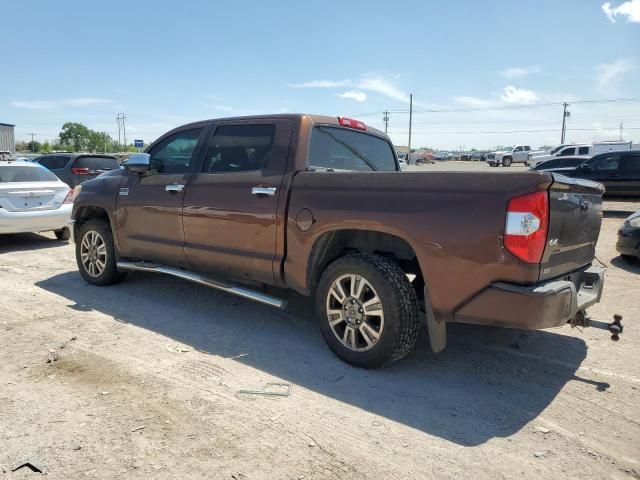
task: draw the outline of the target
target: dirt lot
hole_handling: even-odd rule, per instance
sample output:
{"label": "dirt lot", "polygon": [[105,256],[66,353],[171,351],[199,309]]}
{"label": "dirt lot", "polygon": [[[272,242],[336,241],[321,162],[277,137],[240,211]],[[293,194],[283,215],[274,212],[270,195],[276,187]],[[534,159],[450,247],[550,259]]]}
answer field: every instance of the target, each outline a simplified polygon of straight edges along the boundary
{"label": "dirt lot", "polygon": [[597,254],[608,270],[603,302],[590,310],[592,318],[609,322],[614,312],[625,316],[626,330],[620,342],[612,343],[604,330],[559,329],[535,332],[451,326],[448,350],[437,356],[430,353],[424,331],[417,349],[405,360],[383,371],[365,371],[346,366],[328,351],[315,325],[309,301],[289,294],[290,310],[281,312],[176,279],[133,273],[124,284],[106,288],[88,286],[76,271],[72,244],[56,241],[52,235],[11,235],[0,239],[0,478],[28,478],[37,475],[26,469],[10,472],[24,461],[40,462],[52,478],[380,479],[613,478],[640,478],[640,327],[640,267],[626,264],[614,252],[616,231],[624,215],[621,211],[640,208],[640,204],[608,202]]}

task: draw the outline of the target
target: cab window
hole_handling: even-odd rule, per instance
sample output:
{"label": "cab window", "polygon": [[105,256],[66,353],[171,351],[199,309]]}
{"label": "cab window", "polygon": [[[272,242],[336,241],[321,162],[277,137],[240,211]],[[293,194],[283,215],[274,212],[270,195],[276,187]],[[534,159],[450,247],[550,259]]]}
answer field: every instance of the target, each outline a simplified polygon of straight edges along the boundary
{"label": "cab window", "polygon": [[163,140],[150,151],[150,164],[153,172],[161,174],[176,174],[189,172],[194,159],[194,153],[203,128],[195,128],[195,129],[187,130],[176,133]]}
{"label": "cab window", "polygon": [[570,156],[575,154],[575,147],[569,147],[571,148],[566,148],[561,151],[558,155],[561,156]]}
{"label": "cab window", "polygon": [[224,173],[262,170],[267,166],[271,158],[276,128],[274,124],[247,124],[243,125],[225,125],[217,127],[209,142],[202,172],[207,173]]}
{"label": "cab window", "polygon": [[595,158],[588,164],[591,168],[593,172],[602,173],[613,173],[617,171],[619,165],[620,159],[620,155],[608,155],[604,156]]}

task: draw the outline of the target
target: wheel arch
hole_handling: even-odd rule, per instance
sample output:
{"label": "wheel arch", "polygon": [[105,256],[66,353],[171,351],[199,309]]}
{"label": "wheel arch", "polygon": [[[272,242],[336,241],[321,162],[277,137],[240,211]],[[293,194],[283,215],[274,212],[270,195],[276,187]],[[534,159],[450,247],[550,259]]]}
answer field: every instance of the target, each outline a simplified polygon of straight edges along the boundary
{"label": "wheel arch", "polygon": [[81,205],[75,211],[73,217],[74,222],[73,225],[73,238],[76,239],[81,225],[92,219],[101,219],[107,222],[112,227],[112,232],[114,231],[110,216],[109,215],[105,208],[97,205]]}
{"label": "wheel arch", "polygon": [[424,283],[422,276],[422,270],[415,250],[409,242],[395,234],[382,231],[346,228],[326,231],[315,240],[307,261],[307,288],[309,292],[313,292],[318,284],[321,276],[328,265],[339,257],[352,253],[377,254],[391,259],[397,263],[405,273],[414,275]]}

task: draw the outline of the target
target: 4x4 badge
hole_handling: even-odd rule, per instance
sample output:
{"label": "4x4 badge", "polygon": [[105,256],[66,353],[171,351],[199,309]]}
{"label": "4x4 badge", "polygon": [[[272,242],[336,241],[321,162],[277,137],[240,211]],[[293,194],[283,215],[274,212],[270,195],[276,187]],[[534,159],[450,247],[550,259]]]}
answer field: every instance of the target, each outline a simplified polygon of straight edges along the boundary
{"label": "4x4 badge", "polygon": [[127,196],[129,193],[129,189],[127,188],[120,188],[119,191],[119,195],[123,196]]}

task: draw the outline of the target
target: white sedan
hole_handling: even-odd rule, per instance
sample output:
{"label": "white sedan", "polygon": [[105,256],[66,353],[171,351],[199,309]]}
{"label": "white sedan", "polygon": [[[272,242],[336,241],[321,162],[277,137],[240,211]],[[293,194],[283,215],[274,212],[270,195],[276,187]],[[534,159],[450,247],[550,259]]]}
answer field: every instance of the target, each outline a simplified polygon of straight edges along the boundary
{"label": "white sedan", "polygon": [[73,201],[72,190],[47,169],[38,164],[24,161],[6,161],[0,161],[0,234],[49,231],[53,231],[59,240],[68,240],[70,235],[69,225]]}

